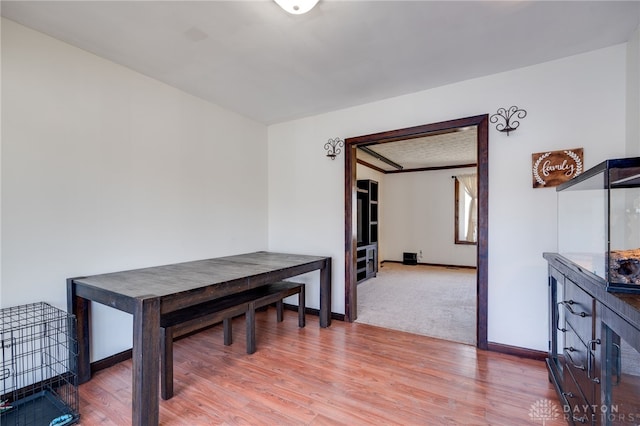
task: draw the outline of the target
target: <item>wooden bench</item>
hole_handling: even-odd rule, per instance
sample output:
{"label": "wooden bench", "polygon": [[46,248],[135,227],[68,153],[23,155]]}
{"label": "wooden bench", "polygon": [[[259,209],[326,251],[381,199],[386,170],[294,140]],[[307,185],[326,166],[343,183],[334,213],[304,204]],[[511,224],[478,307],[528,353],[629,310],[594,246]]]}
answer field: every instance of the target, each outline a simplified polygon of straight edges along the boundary
{"label": "wooden bench", "polygon": [[161,349],[160,353],[161,361],[161,396],[165,401],[173,396],[173,339],[193,332],[223,321],[224,344],[229,346],[232,342],[232,318],[244,314],[246,318],[246,350],[249,355],[256,351],[255,323],[255,310],[275,302],[278,322],[283,321],[283,299],[294,294],[298,294],[298,317],[299,327],[305,327],[305,284],[284,281],[270,284],[173,312],[162,316],[160,320],[161,332]]}

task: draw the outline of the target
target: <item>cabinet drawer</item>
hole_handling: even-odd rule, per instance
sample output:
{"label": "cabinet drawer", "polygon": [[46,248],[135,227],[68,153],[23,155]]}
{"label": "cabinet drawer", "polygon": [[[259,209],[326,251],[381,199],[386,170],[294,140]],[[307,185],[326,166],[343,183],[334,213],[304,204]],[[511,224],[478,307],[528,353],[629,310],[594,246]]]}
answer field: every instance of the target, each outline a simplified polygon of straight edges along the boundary
{"label": "cabinet drawer", "polygon": [[596,381],[594,381],[594,363],[595,359],[594,354],[582,341],[571,327],[568,327],[565,337],[564,357],[566,366],[565,369],[570,370],[574,380],[585,399],[592,404],[596,401]]}
{"label": "cabinet drawer", "polygon": [[564,402],[570,407],[565,407],[564,411],[570,423],[575,425],[584,424],[593,424],[595,417],[592,409],[592,405],[584,398],[569,368],[565,368],[564,371],[563,390],[562,395]]}
{"label": "cabinet drawer", "polygon": [[585,345],[588,345],[591,340],[594,339],[594,321],[595,303],[592,297],[568,279],[566,281],[564,297],[559,303],[564,311],[566,322],[570,324]]}

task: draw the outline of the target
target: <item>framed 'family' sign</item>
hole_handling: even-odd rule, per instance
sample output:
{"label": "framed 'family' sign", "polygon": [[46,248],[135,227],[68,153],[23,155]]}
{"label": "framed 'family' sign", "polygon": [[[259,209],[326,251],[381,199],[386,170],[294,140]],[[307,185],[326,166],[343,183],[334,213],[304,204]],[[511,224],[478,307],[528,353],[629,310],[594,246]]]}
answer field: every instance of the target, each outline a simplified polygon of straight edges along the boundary
{"label": "framed 'family' sign", "polygon": [[532,154],[532,166],[533,188],[548,187],[554,187],[579,175],[583,172],[583,148],[572,149],[546,152],[536,153]]}

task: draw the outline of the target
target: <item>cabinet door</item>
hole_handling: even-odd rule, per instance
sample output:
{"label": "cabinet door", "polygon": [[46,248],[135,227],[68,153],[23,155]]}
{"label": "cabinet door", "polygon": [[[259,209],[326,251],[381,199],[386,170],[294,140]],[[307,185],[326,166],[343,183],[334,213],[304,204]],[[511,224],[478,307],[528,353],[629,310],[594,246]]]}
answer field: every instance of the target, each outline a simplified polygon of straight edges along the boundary
{"label": "cabinet door", "polygon": [[549,334],[550,338],[549,347],[549,358],[548,362],[555,382],[561,382],[563,376],[564,358],[563,349],[565,346],[565,335],[566,331],[565,314],[565,310],[561,304],[564,300],[564,288],[565,278],[559,271],[552,267],[549,267],[549,300],[550,308]]}
{"label": "cabinet door", "polygon": [[367,277],[372,277],[376,275],[377,271],[377,249],[374,245],[374,247],[367,248]]}
{"label": "cabinet door", "polygon": [[601,307],[602,359],[602,412],[601,416],[603,425],[640,425],[640,331],[607,308]]}
{"label": "cabinet door", "polygon": [[565,286],[565,293],[562,305],[565,311],[565,316],[566,320],[576,332],[586,346],[595,338],[594,328],[595,299],[566,277]]}

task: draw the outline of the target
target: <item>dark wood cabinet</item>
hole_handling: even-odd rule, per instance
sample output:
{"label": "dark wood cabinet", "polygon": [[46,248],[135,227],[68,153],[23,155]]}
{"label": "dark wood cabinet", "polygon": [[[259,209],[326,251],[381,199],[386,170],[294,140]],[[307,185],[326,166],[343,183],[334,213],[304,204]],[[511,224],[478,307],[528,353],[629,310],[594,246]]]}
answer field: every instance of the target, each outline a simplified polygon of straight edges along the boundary
{"label": "dark wood cabinet", "polygon": [[548,365],[550,379],[555,386],[562,405],[562,414],[569,424],[612,425],[640,425],[640,295],[611,293],[606,291],[607,287],[603,279],[556,253],[544,253],[549,265],[549,293],[550,331]]}
{"label": "dark wood cabinet", "polygon": [[358,245],[357,250],[356,279],[358,283],[372,277],[376,276],[378,269],[378,243],[379,225],[378,220],[379,214],[378,194],[378,182],[371,180],[357,180],[357,241]]}
{"label": "dark wood cabinet", "polygon": [[372,245],[361,246],[357,248],[357,258],[356,271],[357,281],[360,282],[372,277],[376,276],[378,268],[377,244],[370,244]]}

